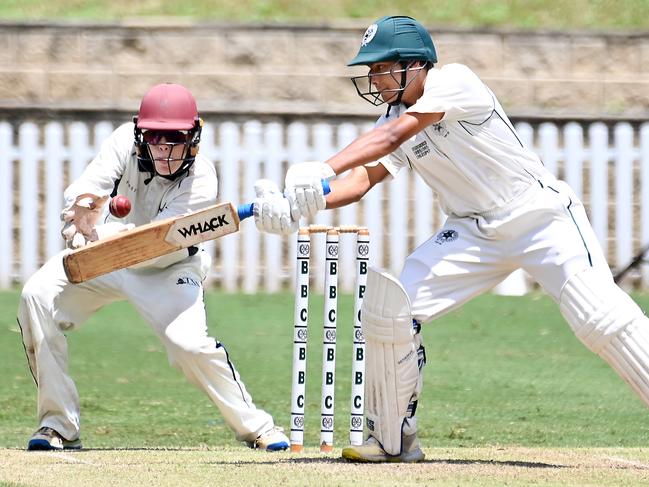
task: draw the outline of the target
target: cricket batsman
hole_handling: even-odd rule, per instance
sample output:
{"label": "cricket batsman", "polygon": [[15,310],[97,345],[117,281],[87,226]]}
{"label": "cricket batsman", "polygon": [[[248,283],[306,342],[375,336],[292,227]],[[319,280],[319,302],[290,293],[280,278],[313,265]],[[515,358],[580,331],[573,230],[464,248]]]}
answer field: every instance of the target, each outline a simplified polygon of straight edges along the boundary
{"label": "cricket batsman", "polygon": [[[210,256],[197,245],[144,262],[136,267],[118,270],[80,284],[72,284],[67,280],[62,261],[67,249],[53,257],[28,280],[22,291],[18,312],[18,320],[29,365],[38,390],[38,429],[29,440],[27,450],[81,449],[80,428],[80,403],[76,387],[68,372],[68,357],[65,333],[79,326],[104,305],[121,300],[129,300],[165,346],[170,364],[181,370],[189,381],[203,391],[218,408],[237,439],[252,447],[271,451],[288,449],[288,440],[269,414],[255,406],[224,345],[208,335],[202,284],[211,263]],[[215,203],[218,185],[214,165],[199,152],[202,124],[193,95],[185,87],[175,84],[161,84],[151,88],[143,97],[138,114],[132,123],[123,124],[111,134],[81,176],[66,189],[62,233],[68,248],[79,248],[87,243],[133,227],[198,210]],[[121,220],[109,215],[105,222],[101,219],[103,206],[111,194],[125,195],[133,205],[130,213]]]}
{"label": "cricket batsman", "polygon": [[[351,78],[359,95],[374,105],[386,105],[386,110],[374,127],[325,162],[296,163],[286,172],[285,191],[293,220],[314,215],[319,210],[338,207],[360,200],[375,184],[391,179],[402,169],[413,170],[435,191],[448,218],[440,231],[408,256],[398,279],[375,267],[369,272],[362,310],[362,324],[366,342],[366,421],[368,437],[363,445],[344,448],[341,456],[353,462],[417,462],[425,458],[417,438],[416,408],[422,385],[421,373],[425,360],[420,327],[497,285],[516,269],[525,269],[555,301],[580,342],[604,359],[649,406],[649,320],[633,300],[616,285],[581,202],[569,186],[552,175],[536,154],[524,146],[493,92],[467,67],[458,63],[437,67],[437,54],[431,37],[423,26],[411,17],[395,16],[378,19],[364,33],[358,54],[348,65],[367,65],[368,74]],[[283,233],[273,220],[260,213],[255,216],[257,227],[268,232]],[[349,171],[346,176],[331,182],[331,193],[324,198],[321,181]],[[430,202],[417,202],[418,211],[429,211]]]}

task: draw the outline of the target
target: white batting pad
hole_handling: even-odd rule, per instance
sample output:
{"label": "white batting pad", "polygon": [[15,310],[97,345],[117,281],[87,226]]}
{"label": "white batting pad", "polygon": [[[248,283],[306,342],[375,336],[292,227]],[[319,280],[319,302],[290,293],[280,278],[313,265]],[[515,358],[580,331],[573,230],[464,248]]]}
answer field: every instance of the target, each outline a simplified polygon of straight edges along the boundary
{"label": "white batting pad", "polygon": [[609,275],[595,269],[589,268],[569,280],[562,291],[560,299],[561,311],[577,336],[588,348],[602,357],[633,389],[649,407],[649,320],[635,302],[613,282]]}
{"label": "white batting pad", "polygon": [[361,312],[361,318],[366,344],[366,423],[371,435],[378,440],[388,454],[397,455],[401,453],[401,437],[403,420],[408,416],[408,405],[417,392],[419,373],[417,361],[417,350],[412,322],[410,301],[402,285],[390,274],[375,268],[369,268],[366,291]]}
{"label": "white batting pad", "polygon": [[649,406],[649,319],[643,317],[630,325],[613,339],[608,347],[602,351],[601,356],[631,387],[647,406]]}

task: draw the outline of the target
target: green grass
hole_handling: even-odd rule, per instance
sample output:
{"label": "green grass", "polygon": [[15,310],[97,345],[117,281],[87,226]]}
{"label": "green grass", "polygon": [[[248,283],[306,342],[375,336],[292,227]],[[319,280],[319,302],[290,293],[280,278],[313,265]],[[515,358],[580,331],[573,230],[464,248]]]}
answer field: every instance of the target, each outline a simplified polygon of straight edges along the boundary
{"label": "green grass", "polygon": [[[423,327],[428,359],[424,391],[418,411],[421,438],[425,447],[483,447],[488,446],[569,447],[640,447],[649,444],[649,425],[645,407],[602,360],[588,352],[576,339],[549,298],[540,295],[512,298],[484,295],[451,314]],[[82,434],[85,446],[93,448],[230,447],[238,446],[216,409],[201,392],[189,385],[178,371],[169,367],[161,345],[129,305],[121,302],[101,310],[83,328],[68,335],[72,374],[79,388],[82,405]],[[209,292],[206,297],[211,333],[225,344],[258,406],[269,411],[280,425],[288,426],[291,381],[293,297],[289,294],[244,296]],[[18,292],[2,292],[0,302],[0,447],[22,448],[35,427],[36,390],[25,361],[19,331],[14,318]],[[339,306],[339,340],[336,398],[336,444],[345,444],[350,391],[351,345],[350,321],[352,301],[344,296]],[[307,444],[317,445],[320,398],[321,328],[313,327],[309,339],[307,406]],[[314,321],[320,316],[321,302],[314,299],[310,313]],[[640,305],[649,306],[648,297],[639,297]]]}
{"label": "green grass", "polygon": [[569,28],[634,30],[645,29],[649,26],[649,2],[644,0],[461,0],[434,2],[427,0],[331,0],[327,2],[316,2],[309,0],[223,0],[216,2],[205,0],[178,2],[171,0],[144,0],[137,2],[126,0],[60,0],[49,2],[38,0],[0,0],[0,18],[13,20],[34,19],[78,19],[107,21],[135,17],[149,17],[172,16],[194,19],[198,21],[264,21],[315,22],[356,19],[372,20],[384,15],[401,14],[411,15],[428,24],[469,27],[493,26],[504,27],[560,29]]}

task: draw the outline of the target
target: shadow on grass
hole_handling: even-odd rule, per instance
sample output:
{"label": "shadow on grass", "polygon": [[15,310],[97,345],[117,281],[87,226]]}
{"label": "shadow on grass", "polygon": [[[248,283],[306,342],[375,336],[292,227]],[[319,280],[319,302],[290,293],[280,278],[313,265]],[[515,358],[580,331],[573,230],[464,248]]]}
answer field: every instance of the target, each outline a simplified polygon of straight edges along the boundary
{"label": "shadow on grass", "polygon": [[[484,465],[507,466],[526,468],[536,468],[540,469],[544,468],[553,469],[569,468],[569,466],[536,462],[519,461],[473,460],[441,459],[426,459],[416,464],[438,464],[461,465]],[[281,459],[285,462],[304,463],[346,463],[358,465],[368,465],[372,462],[350,462],[342,458],[299,458],[297,459]],[[389,464],[388,461],[383,464]]]}
{"label": "shadow on grass", "polygon": [[[260,452],[259,455],[268,455],[267,459],[263,461],[241,460],[223,460],[200,462],[211,465],[256,465],[284,463],[307,464],[338,464],[361,465],[371,465],[371,462],[351,462],[339,457],[287,457],[281,452]],[[472,459],[427,459],[416,464],[478,465],[487,465],[516,467],[530,469],[558,469],[571,468],[566,465],[537,462],[509,460],[505,461]],[[84,448],[80,450],[53,450],[52,453],[71,453],[75,455],[81,455],[92,452],[128,451],[173,452],[189,452],[202,451],[206,453],[212,452],[218,454],[220,450],[197,450],[189,448],[149,448],[145,447],[119,448],[101,447],[97,448]],[[9,450],[22,450],[16,448]],[[390,463],[385,461],[384,465]]]}

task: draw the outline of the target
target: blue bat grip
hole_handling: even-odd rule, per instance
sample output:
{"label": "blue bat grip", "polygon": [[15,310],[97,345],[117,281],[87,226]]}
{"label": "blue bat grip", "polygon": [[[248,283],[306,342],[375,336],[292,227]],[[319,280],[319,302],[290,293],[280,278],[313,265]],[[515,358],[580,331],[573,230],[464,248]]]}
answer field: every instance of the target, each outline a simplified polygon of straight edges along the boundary
{"label": "blue bat grip", "polygon": [[239,205],[237,209],[238,215],[240,220],[243,220],[252,216],[253,214],[253,203],[246,203],[248,204],[243,204]]}
{"label": "blue bat grip", "polygon": [[[238,205],[237,212],[240,220],[243,220],[252,216],[253,216],[253,203],[248,203],[244,204]],[[330,193],[331,189],[328,180],[322,180],[323,193],[326,195]]]}

